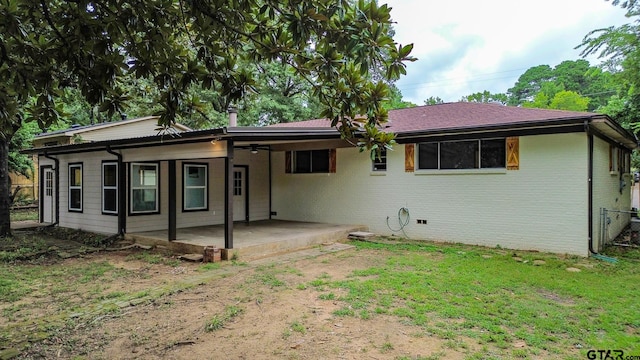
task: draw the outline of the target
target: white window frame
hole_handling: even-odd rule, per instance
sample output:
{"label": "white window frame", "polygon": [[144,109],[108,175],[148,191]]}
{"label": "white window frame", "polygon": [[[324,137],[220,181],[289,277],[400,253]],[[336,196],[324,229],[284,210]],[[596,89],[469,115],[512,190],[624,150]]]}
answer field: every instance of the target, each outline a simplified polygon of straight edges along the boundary
{"label": "white window frame", "polygon": [[[118,187],[119,179],[119,167],[117,162],[102,162],[102,175],[101,179],[102,185],[102,213],[107,214],[118,214],[119,204],[119,191]],[[115,210],[109,210],[105,209],[105,190],[115,190]],[[115,166],[115,186],[109,186],[105,185],[105,173],[106,175],[105,168],[107,166]]]}
{"label": "white window frame", "polygon": [[[73,212],[82,212],[83,210],[83,163],[70,163],[68,166],[68,211]],[[80,208],[73,208],[71,202],[72,198],[71,194],[73,190],[79,190],[80,194]],[[72,169],[74,169],[77,168],[80,170],[80,185],[72,185]]]}
{"label": "white window frame", "polygon": [[[160,183],[160,170],[159,163],[131,163],[130,170],[130,213],[133,214],[154,214],[159,213],[160,195],[159,189]],[[135,210],[134,207],[134,194],[133,196],[135,190],[147,190],[150,189],[155,189],[155,208],[150,210]],[[154,186],[134,184],[133,181],[134,168],[137,166],[151,166],[155,167],[156,180]]]}
{"label": "white window frame", "polygon": [[[183,166],[183,211],[189,211],[208,210],[208,164],[184,163]],[[192,167],[199,168],[204,168],[204,185],[193,186],[187,186],[187,177],[189,173],[188,168]],[[204,206],[200,207],[187,207],[188,202],[187,195],[189,189],[203,189],[204,200],[203,202]]]}

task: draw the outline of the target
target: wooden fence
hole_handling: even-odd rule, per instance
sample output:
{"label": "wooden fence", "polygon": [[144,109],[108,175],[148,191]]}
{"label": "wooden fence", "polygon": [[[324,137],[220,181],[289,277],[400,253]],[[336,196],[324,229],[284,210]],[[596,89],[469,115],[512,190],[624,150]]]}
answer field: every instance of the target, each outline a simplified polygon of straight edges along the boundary
{"label": "wooden fence", "polygon": [[32,159],[34,167],[34,173],[30,177],[26,177],[22,175],[13,173],[9,174],[11,182],[11,194],[20,185],[20,192],[16,195],[15,200],[37,201],[38,197],[38,186],[39,182],[38,165],[38,159],[37,155],[33,155]]}

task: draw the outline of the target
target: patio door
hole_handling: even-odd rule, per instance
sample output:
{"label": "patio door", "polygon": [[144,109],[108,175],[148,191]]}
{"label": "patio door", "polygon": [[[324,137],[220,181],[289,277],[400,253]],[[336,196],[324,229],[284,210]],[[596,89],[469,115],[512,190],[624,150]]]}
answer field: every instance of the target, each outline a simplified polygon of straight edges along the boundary
{"label": "patio door", "polygon": [[43,175],[44,183],[42,197],[42,222],[47,223],[53,223],[55,220],[55,210],[54,206],[55,202],[54,195],[55,197],[55,183],[54,170],[50,168],[44,168]]}
{"label": "patio door", "polygon": [[246,167],[234,167],[233,174],[233,221],[248,221],[247,210],[247,194]]}

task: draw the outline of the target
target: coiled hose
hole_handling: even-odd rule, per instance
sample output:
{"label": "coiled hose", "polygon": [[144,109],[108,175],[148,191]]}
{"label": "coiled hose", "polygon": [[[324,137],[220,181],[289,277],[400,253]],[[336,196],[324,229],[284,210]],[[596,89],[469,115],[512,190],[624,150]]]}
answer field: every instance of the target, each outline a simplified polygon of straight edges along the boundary
{"label": "coiled hose", "polygon": [[389,221],[389,216],[387,216],[386,221],[386,223],[389,229],[393,232],[397,232],[401,231],[405,238],[409,239],[409,238],[404,229],[409,223],[410,221],[410,216],[409,209],[406,207],[401,207],[398,211],[397,217],[399,225],[399,229],[395,229],[390,226]]}

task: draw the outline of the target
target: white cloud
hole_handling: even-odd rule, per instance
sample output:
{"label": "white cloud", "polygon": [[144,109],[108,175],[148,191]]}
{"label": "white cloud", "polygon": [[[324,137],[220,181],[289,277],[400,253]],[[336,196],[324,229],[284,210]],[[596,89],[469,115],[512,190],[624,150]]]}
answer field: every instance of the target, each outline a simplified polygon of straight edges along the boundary
{"label": "white cloud", "polygon": [[[386,0],[392,8],[392,17],[397,23],[395,40],[402,44],[414,43],[413,55],[420,60],[408,65],[407,74],[397,84],[406,99],[418,104],[430,96],[438,96],[447,101],[457,101],[463,96],[479,91],[506,92],[526,69],[542,64],[554,66],[565,60],[575,60],[579,58],[579,50],[574,49],[588,32],[595,29],[629,22],[624,16],[624,10],[603,0],[549,0],[527,1],[501,0],[460,0],[447,2],[427,0]],[[589,59],[594,65],[596,59]]]}

